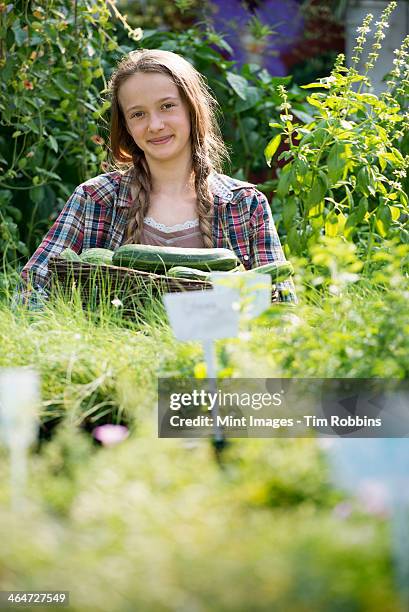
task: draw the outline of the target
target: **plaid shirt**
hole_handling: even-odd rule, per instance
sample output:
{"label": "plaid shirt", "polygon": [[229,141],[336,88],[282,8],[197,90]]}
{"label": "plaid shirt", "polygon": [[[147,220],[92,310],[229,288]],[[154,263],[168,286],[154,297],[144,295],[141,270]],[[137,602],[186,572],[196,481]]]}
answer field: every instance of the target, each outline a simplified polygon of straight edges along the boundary
{"label": "plaid shirt", "polygon": [[[22,271],[22,279],[36,290],[38,294],[46,296],[49,282],[48,267],[48,258],[57,256],[68,247],[78,253],[86,249],[97,247],[115,250],[124,243],[131,198],[132,169],[124,173],[118,171],[102,174],[83,183],[76,188],[51,228]],[[246,269],[285,259],[269,206],[266,197],[251,184],[240,181],[221,174],[212,174],[209,181],[209,186],[214,198],[213,237],[215,247],[229,248],[234,251]],[[281,301],[297,302],[292,281],[288,280],[277,285]]]}

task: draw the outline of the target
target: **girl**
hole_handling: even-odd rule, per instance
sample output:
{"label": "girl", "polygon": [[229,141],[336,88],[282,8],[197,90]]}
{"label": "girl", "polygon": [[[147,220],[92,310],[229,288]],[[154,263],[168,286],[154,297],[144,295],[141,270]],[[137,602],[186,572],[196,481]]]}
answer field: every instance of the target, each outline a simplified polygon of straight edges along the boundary
{"label": "girl", "polygon": [[[23,280],[39,294],[47,295],[48,275],[48,260],[69,247],[78,253],[93,246],[114,249],[125,243],[136,243],[193,247],[226,247],[232,249],[247,269],[284,258],[267,199],[252,184],[238,181],[220,173],[222,162],[228,156],[215,119],[216,103],[200,75],[191,64],[177,54],[161,50],[136,50],[122,60],[113,74],[109,85],[112,99],[110,140],[111,150],[119,169],[93,178],[77,187],[46,236],[22,271]],[[295,301],[292,281],[287,281],[278,285],[280,300]]]}

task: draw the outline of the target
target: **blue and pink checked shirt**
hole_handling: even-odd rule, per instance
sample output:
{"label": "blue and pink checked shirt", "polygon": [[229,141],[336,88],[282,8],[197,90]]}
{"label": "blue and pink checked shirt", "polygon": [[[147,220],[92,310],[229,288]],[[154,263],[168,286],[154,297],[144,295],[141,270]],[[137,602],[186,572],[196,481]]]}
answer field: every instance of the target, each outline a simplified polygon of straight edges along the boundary
{"label": "blue and pink checked shirt", "polygon": [[[79,185],[69,199],[53,225],[22,271],[22,279],[41,295],[46,295],[49,282],[48,265],[49,258],[57,256],[68,247],[78,253],[86,249],[96,247],[114,250],[124,243],[131,199],[132,168],[124,173],[117,171],[102,174]],[[213,238],[215,247],[221,247],[233,250],[246,269],[285,259],[269,206],[266,197],[251,184],[240,181],[221,174],[213,173],[209,179],[209,186],[214,198]],[[297,302],[293,284],[291,280],[277,284],[281,301]]]}

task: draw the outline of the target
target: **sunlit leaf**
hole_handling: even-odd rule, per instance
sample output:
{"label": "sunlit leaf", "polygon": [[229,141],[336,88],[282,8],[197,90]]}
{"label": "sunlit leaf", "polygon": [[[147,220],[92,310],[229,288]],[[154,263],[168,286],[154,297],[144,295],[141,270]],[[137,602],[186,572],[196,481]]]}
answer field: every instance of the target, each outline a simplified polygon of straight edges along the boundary
{"label": "sunlit leaf", "polygon": [[320,88],[329,89],[331,85],[317,82],[313,82],[306,85],[302,85],[301,88],[304,89],[309,89]]}
{"label": "sunlit leaf", "polygon": [[269,166],[271,167],[271,161],[279,146],[280,146],[281,140],[281,134],[277,134],[274,138],[270,140],[264,151],[265,158],[268,165]]}
{"label": "sunlit leaf", "polygon": [[338,234],[338,216],[334,210],[332,210],[327,216],[325,220],[325,233],[327,236],[334,237]]}
{"label": "sunlit leaf", "polygon": [[390,210],[392,219],[393,221],[397,221],[399,219],[401,212],[399,208],[395,206],[390,206]]}

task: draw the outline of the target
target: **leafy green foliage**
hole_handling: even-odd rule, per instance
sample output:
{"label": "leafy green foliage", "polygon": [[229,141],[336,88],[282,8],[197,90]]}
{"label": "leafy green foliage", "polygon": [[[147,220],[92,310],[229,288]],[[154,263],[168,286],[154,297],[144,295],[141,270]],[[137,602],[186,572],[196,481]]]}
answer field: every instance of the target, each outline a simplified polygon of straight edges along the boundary
{"label": "leafy green foliage", "polygon": [[[274,307],[262,315],[260,336],[255,336],[250,348],[254,353],[253,361],[264,360],[268,354],[269,367],[285,377],[350,378],[407,378],[409,374],[409,319],[407,309],[409,257],[409,245],[384,241],[383,248],[373,254],[370,267],[366,266],[364,270],[355,245],[341,237],[334,238],[323,236],[312,248],[308,259],[299,260],[297,266],[296,285],[301,304],[295,317],[281,315]],[[265,324],[270,326],[270,333],[265,341]],[[260,342],[263,347],[259,352]]]}
{"label": "leafy green foliage", "polygon": [[[157,439],[150,422],[156,401],[158,375],[191,376],[199,371],[203,353],[199,345],[176,343],[166,323],[162,305],[151,301],[131,319],[122,319],[119,299],[84,311],[80,300],[54,300],[39,311],[11,310],[0,302],[0,366],[33,366],[41,372],[42,396],[42,434],[59,418],[65,421],[31,458],[27,511],[10,512],[6,456],[0,447],[0,532],[4,553],[0,553],[0,579],[3,589],[43,589],[45,584],[62,584],[70,591],[72,610],[184,609],[263,610],[325,610],[330,602],[334,610],[399,611],[384,521],[367,516],[353,503],[350,518],[341,518],[336,511],[341,494],[330,485],[326,462],[314,440],[239,440],[226,448],[220,471],[208,444]],[[301,304],[296,315],[291,307],[272,308],[237,339],[219,343],[219,360],[225,374],[239,376],[409,376],[407,248],[383,242],[363,271],[353,240],[360,242],[360,228],[347,241],[332,234],[311,240],[309,261],[299,262],[297,281]],[[284,202],[283,218],[291,229],[302,202],[311,209],[332,204],[335,216],[340,214],[326,194],[331,181],[335,202],[340,192],[348,205],[354,207],[357,192],[373,206],[381,188],[398,196],[383,205],[405,207],[394,173],[402,140],[391,129],[402,124],[399,113],[374,104],[374,114],[384,114],[381,127],[397,137],[386,144],[375,139],[379,121],[374,117],[370,139],[358,126],[359,109],[330,125],[327,99],[311,96],[320,106],[301,108],[298,91],[290,102],[275,91],[274,84],[284,84],[252,66],[244,67],[239,74],[210,44],[211,37],[202,41],[194,29],[178,37],[153,32],[143,43],[188,53],[208,77],[227,119],[224,129],[231,132],[237,173],[248,171],[242,164],[244,143],[248,139],[252,170],[262,167],[262,147],[258,138],[259,122],[274,129],[284,124],[293,154],[298,150],[296,133],[303,135],[306,160],[293,158],[282,172],[277,196]],[[53,40],[35,43],[55,51],[56,65],[68,93],[47,83],[47,56],[24,74],[33,87],[18,87],[20,70],[30,51],[27,31],[35,39],[34,19],[47,30],[41,9],[25,30],[20,17],[12,13],[7,34],[11,57],[16,61],[11,99],[24,102],[24,111],[10,108],[9,125],[1,125],[3,167],[18,174],[3,178],[0,212],[11,226],[1,248],[18,240],[19,206],[12,197],[16,178],[28,194],[32,236],[38,229],[31,205],[41,208],[48,197],[54,209],[72,185],[97,170],[103,157],[94,130],[105,107],[78,109],[74,79],[55,47],[76,24],[71,12]],[[116,448],[95,450],[86,431],[103,422],[126,422],[132,430],[128,441]],[[87,41],[97,37],[98,53],[105,58],[98,32],[103,3],[77,6],[77,18],[88,24]],[[81,49],[72,69],[78,77],[91,78],[86,89],[95,102],[104,79],[90,56],[84,58],[92,65],[81,66]],[[54,94],[34,113],[28,99]],[[64,123],[57,115],[68,114],[74,130],[64,141]],[[276,132],[266,152],[271,159],[281,143]],[[311,149],[323,149],[319,159],[307,150],[309,132]],[[306,127],[293,128],[290,110]],[[356,161],[358,154],[372,160],[371,166]],[[100,60],[104,75],[113,62]],[[327,210],[324,217],[328,227],[339,223],[332,221]],[[384,168],[377,152],[385,145]],[[75,40],[65,47],[73,57]],[[350,142],[343,132],[350,130],[356,142]],[[329,151],[324,147],[331,131],[332,142]],[[38,173],[37,166],[60,177]],[[342,166],[356,163],[345,176]],[[112,54],[121,53],[112,40]],[[2,106],[7,98],[0,84]],[[60,110],[66,95],[70,104]],[[77,138],[85,145],[79,152]]]}
{"label": "leafy green foliage", "polygon": [[[101,0],[90,2],[59,0],[55,2],[23,2],[1,6],[0,33],[3,52],[0,59],[0,108],[1,112],[0,135],[0,163],[2,170],[0,181],[0,252],[4,252],[3,263],[14,262],[19,253],[26,256],[33,247],[72,191],[75,185],[100,172],[105,162],[104,138],[98,134],[98,124],[108,104],[101,104],[100,91],[106,84],[107,54],[118,50],[109,4]],[[19,240],[19,225],[24,237],[24,243]]]}
{"label": "leafy green foliage", "polygon": [[[304,87],[313,91],[307,98],[309,118],[301,116],[293,109],[283,86],[279,86],[282,100],[280,122],[272,124],[274,135],[265,151],[267,161],[270,165],[281,133],[289,148],[278,157],[287,161],[280,174],[276,194],[276,203],[282,210],[282,224],[286,233],[286,249],[288,253],[303,255],[324,234],[331,237],[342,235],[358,244],[370,260],[374,247],[386,238],[398,237],[403,242],[409,242],[408,221],[408,197],[405,183],[409,159],[407,148],[408,121],[404,109],[392,95],[392,88],[398,86],[394,81],[384,95],[378,96],[363,90],[363,85],[371,85],[367,75],[377,57],[383,33],[379,25],[373,52],[369,54],[366,74],[359,75],[354,67],[346,69],[343,56],[338,57],[331,76]],[[365,24],[357,47],[355,61],[359,61],[359,55],[363,43],[361,39],[367,31]]]}

